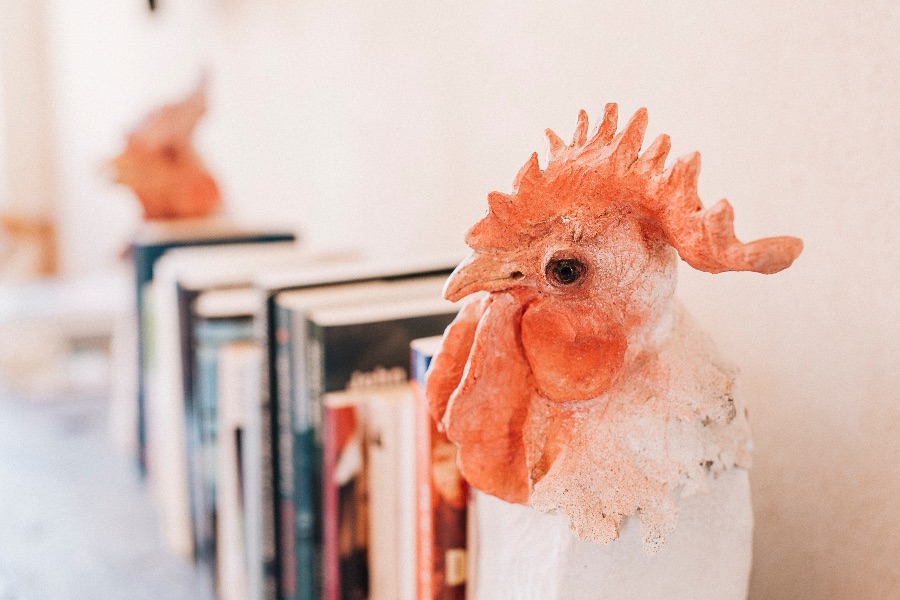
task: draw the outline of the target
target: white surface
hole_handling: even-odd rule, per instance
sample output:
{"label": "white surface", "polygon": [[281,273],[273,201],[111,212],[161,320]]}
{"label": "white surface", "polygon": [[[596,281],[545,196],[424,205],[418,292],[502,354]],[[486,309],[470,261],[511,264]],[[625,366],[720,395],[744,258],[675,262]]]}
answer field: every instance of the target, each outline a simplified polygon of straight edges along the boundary
{"label": "white surface", "polygon": [[174,557],[162,543],[158,519],[131,457],[122,456],[112,446],[106,432],[106,403],[100,398],[67,398],[54,402],[38,402],[12,397],[0,388],[0,523],[0,599],[14,600],[214,600],[210,584],[193,566]]}
{"label": "white surface", "polygon": [[475,491],[476,544],[474,575],[476,600],[745,600],[751,564],[752,518],[749,484],[746,470],[734,469],[710,484],[710,494],[699,493],[681,500],[678,524],[663,549],[656,555],[647,555],[642,547],[637,520],[626,518],[619,539],[605,546],[579,540],[570,530],[565,516],[544,514],[526,506],[510,504]]}

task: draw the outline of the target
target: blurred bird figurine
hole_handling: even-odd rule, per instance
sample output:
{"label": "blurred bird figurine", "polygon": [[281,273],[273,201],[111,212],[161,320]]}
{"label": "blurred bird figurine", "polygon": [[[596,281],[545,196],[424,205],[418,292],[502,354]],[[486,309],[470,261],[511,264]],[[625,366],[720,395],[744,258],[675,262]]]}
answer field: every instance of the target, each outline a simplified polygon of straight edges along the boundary
{"label": "blurred bird figurine", "polygon": [[516,176],[513,194],[489,193],[487,215],[469,230],[466,240],[473,252],[448,279],[444,295],[453,301],[478,292],[448,328],[426,384],[431,413],[457,447],[460,471],[473,487],[510,503],[529,504],[542,512],[562,512],[579,539],[606,544],[618,537],[623,518],[637,515],[645,551],[655,553],[675,528],[680,498],[705,489],[708,481],[727,470],[749,467],[751,444],[745,409],[734,393],[735,370],[717,356],[711,342],[674,296],[678,256],[696,269],[712,273],[746,271],[770,274],[789,267],[802,250],[801,240],[782,236],[742,244],[734,235],[732,206],[724,200],[704,209],[697,193],[700,154],[692,153],[663,168],[671,140],[662,134],[641,154],[648,112],[641,108],[617,134],[617,104],[607,104],[602,121],[589,136],[587,114],[581,110],[570,146],[548,129],[549,158],[543,171],[535,152]]}
{"label": "blurred bird figurine", "polygon": [[206,217],[216,212],[221,204],[219,189],[215,181],[206,169],[192,144],[192,137],[195,127],[207,110],[203,83],[182,102],[165,106],[150,114],[144,122],[128,136],[125,150],[110,162],[116,182],[126,185],[134,191],[142,205],[144,220],[159,220]]}

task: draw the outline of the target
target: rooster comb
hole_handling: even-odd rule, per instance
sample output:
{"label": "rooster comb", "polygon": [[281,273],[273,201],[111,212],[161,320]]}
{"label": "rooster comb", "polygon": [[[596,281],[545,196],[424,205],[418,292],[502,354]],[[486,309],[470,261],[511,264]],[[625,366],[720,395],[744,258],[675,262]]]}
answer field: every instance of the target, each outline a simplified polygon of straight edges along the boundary
{"label": "rooster comb", "polygon": [[206,92],[207,85],[205,76],[191,94],[182,100],[162,107],[152,113],[134,130],[129,134],[129,138],[151,148],[159,148],[171,144],[188,144],[198,123],[207,111]]}
{"label": "rooster comb", "polygon": [[698,270],[714,273],[729,271],[752,271],[769,274],[789,267],[803,249],[802,241],[792,237],[773,237],[742,244],[736,237],[733,226],[733,209],[725,199],[705,209],[696,191],[701,156],[696,152],[683,156],[666,170],[665,163],[671,145],[669,135],[662,134],[641,154],[648,118],[646,108],[640,108],[617,134],[618,109],[616,103],[608,103],[602,121],[590,132],[587,112],[580,110],[572,143],[567,145],[552,129],[545,130],[549,145],[546,169],[541,170],[537,153],[533,154],[516,176],[512,195],[493,191],[488,197],[489,213],[468,232],[467,243],[478,251],[502,248],[522,239],[536,237],[550,223],[560,218],[597,219],[607,214],[612,205],[623,205],[653,225],[665,241],[675,248],[683,260]]}

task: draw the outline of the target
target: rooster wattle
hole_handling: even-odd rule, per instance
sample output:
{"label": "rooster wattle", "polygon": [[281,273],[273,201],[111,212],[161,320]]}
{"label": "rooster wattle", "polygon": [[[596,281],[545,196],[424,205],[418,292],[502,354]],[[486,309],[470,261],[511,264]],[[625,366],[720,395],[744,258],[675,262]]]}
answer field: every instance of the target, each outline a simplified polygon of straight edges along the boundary
{"label": "rooster wattle", "polygon": [[663,169],[671,142],[662,134],[641,154],[648,113],[641,108],[617,135],[617,105],[608,103],[602,122],[590,136],[586,112],[582,111],[570,146],[548,129],[549,159],[543,171],[535,153],[516,176],[513,194],[490,193],[488,214],[466,234],[473,253],[450,277],[444,295],[452,301],[479,292],[448,329],[426,384],[432,413],[458,447],[460,471],[473,487],[511,503],[528,504],[544,512],[563,511],[579,539],[604,543],[617,539],[623,517],[638,516],[645,550],[657,551],[674,528],[680,498],[707,487],[707,480],[731,469],[749,467],[751,444],[745,409],[734,394],[735,370],[718,358],[709,340],[674,297],[678,256],[695,268],[706,272],[743,271],[775,273],[789,266],[802,250],[801,240],[787,237],[769,238],[745,244],[735,239],[732,208],[725,199],[705,210],[697,194],[699,154],[691,154]]}

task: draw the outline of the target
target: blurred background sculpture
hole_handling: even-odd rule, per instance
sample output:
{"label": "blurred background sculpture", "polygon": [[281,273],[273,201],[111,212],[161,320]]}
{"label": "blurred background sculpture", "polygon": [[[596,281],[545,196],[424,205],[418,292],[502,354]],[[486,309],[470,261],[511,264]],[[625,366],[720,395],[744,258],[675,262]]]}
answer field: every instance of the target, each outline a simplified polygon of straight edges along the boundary
{"label": "blurred background sculpture", "polygon": [[197,124],[207,110],[203,83],[196,90],[181,102],[165,106],[149,115],[139,127],[129,134],[124,152],[111,161],[115,181],[131,188],[142,204],[144,220],[163,220],[207,217],[219,210],[221,199],[218,186],[203,164],[192,143],[192,136]]}
{"label": "blurred background sculpture", "polygon": [[[718,357],[710,341],[674,297],[677,257],[706,272],[749,271],[770,274],[788,267],[803,249],[799,239],[780,236],[743,244],[734,235],[732,208],[725,199],[705,210],[697,194],[699,154],[693,153],[664,168],[671,141],[662,134],[641,154],[648,113],[641,108],[617,135],[617,105],[608,103],[601,124],[589,135],[587,114],[582,111],[570,146],[548,129],[549,159],[542,171],[536,152],[518,173],[512,194],[490,193],[488,214],[466,234],[474,253],[451,275],[444,294],[453,301],[478,292],[446,332],[442,349],[433,362],[426,389],[433,414],[459,449],[459,465],[468,482],[478,490],[478,598],[514,598],[509,582],[542,587],[538,598],[647,598],[665,590],[667,598],[739,598],[746,596],[752,524],[747,477],[751,444],[745,409],[735,391],[735,370]],[[556,569],[553,583],[537,583],[528,571]],[[668,538],[681,540],[664,549]]]}

